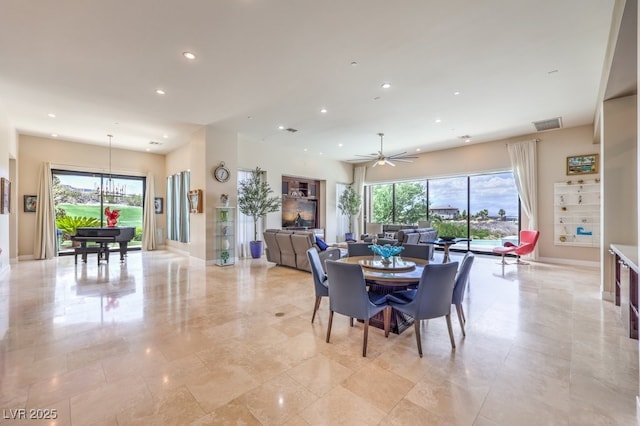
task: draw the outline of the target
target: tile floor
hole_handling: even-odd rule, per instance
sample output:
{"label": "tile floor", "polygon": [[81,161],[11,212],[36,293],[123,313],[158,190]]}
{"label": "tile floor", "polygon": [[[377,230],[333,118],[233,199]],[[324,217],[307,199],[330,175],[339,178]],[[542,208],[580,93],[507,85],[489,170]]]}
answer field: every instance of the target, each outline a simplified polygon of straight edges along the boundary
{"label": "tile floor", "polygon": [[[347,318],[335,315],[331,343],[325,343],[329,301],[323,300],[315,325],[310,323],[314,297],[311,274],[269,264],[264,260],[244,260],[231,267],[204,266],[167,251],[130,253],[124,265],[116,261],[98,266],[95,262],[74,266],[72,256],[46,261],[20,262],[0,277],[0,424],[95,425],[228,424],[261,425],[537,425],[636,424],[636,396],[638,392],[638,342],[625,337],[614,305],[600,300],[597,269],[541,264],[507,267],[503,277],[496,257],[477,257],[465,306],[468,323],[465,339],[453,314],[457,349],[451,350],[444,319],[430,320],[423,328],[424,358],[418,358],[413,328],[385,339],[381,330],[370,330],[367,359],[361,356],[362,324],[350,329]],[[51,415],[55,409],[56,421],[13,420],[17,416],[33,417]]]}

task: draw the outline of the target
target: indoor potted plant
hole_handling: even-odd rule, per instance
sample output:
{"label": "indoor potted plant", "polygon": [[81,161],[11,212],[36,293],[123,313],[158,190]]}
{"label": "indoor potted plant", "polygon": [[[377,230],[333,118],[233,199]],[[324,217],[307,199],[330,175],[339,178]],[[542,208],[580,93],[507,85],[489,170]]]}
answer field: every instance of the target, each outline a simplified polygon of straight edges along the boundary
{"label": "indoor potted plant", "polygon": [[361,198],[355,191],[352,186],[347,186],[343,192],[340,196],[338,202],[338,207],[342,213],[344,215],[348,216],[349,226],[349,233],[345,235],[345,240],[355,240],[352,231],[352,218],[358,214],[360,210],[361,202]]}
{"label": "indoor potted plant", "polygon": [[262,249],[262,241],[258,239],[258,235],[257,231],[258,225],[258,220],[265,217],[267,213],[278,211],[281,205],[281,198],[277,196],[270,196],[273,191],[268,183],[261,178],[261,168],[257,167],[251,171],[251,176],[239,183],[238,196],[238,208],[242,214],[253,217],[254,227],[254,239],[250,243],[250,247],[252,258],[257,258],[261,257]]}

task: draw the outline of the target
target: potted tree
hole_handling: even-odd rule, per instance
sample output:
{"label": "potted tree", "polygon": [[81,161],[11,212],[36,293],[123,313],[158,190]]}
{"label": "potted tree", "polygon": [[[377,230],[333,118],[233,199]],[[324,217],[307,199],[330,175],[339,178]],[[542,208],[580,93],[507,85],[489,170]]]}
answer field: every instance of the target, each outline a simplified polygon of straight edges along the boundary
{"label": "potted tree", "polygon": [[253,218],[254,226],[254,239],[250,243],[250,247],[252,258],[260,258],[262,253],[262,241],[258,239],[258,221],[269,213],[279,211],[281,204],[281,198],[277,196],[270,196],[273,191],[268,183],[261,178],[261,169],[258,167],[252,171],[250,176],[239,183],[238,209],[244,214]]}
{"label": "potted tree", "polygon": [[346,240],[355,240],[352,231],[352,218],[358,214],[360,210],[361,202],[361,198],[355,191],[352,186],[347,186],[343,192],[340,196],[338,202],[338,207],[342,213],[344,215],[348,216],[349,226],[349,233],[345,237]]}

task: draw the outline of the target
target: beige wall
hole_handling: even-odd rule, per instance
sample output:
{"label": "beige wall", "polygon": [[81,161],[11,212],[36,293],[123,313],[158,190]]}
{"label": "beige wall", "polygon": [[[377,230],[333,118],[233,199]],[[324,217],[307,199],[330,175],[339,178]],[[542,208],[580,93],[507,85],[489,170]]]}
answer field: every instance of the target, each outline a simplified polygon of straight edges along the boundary
{"label": "beige wall", "polygon": [[[33,256],[35,218],[35,214],[23,212],[22,203],[23,195],[32,195],[37,193],[38,181],[38,172],[43,162],[50,162],[53,168],[84,171],[109,171],[108,156],[108,145],[102,146],[78,143],[61,140],[22,135],[19,140],[18,151],[18,174],[19,190],[17,195],[18,241],[18,256]],[[118,149],[114,148],[112,152],[112,173],[117,174],[124,174],[136,176],[145,176],[150,172],[154,178],[156,189],[156,196],[165,197],[163,178],[165,167],[165,160],[163,155]],[[158,227],[164,227],[164,214],[157,216]]]}
{"label": "beige wall", "polygon": [[[15,157],[13,153],[15,153],[15,131],[11,126],[4,110],[0,107],[0,177],[10,178],[10,159]],[[12,234],[10,226],[10,215],[4,214],[0,214],[0,247],[3,251],[0,254],[0,273],[5,269],[9,268],[11,258],[12,248],[17,246],[14,239],[10,237]],[[15,208],[12,208],[12,212],[15,212]],[[13,183],[15,184],[15,178]]]}
{"label": "beige wall", "polygon": [[[465,145],[458,148],[425,153],[412,163],[402,164],[395,167],[367,168],[366,183],[375,183],[402,180],[462,175],[497,171],[510,170],[511,166],[506,147],[507,143],[512,142],[539,139],[537,152],[538,156],[538,221],[541,234],[539,242],[539,256],[543,259],[565,259],[581,262],[595,262],[599,260],[597,248],[565,247],[555,246],[553,240],[553,183],[567,181],[566,170],[566,157],[570,155],[594,153],[599,152],[599,146],[593,144],[593,126],[582,126],[580,127],[532,134],[519,137],[491,142]],[[523,229],[527,226],[523,215]]]}
{"label": "beige wall", "polygon": [[[339,236],[337,235],[338,211],[336,203],[336,183],[351,183],[353,179],[353,166],[348,163],[328,159],[312,154],[295,155],[285,148],[275,148],[266,144],[243,141],[238,141],[238,168],[246,170],[250,170],[259,167],[266,172],[268,183],[277,194],[281,191],[282,175],[308,178],[322,181],[320,196],[321,205],[326,207],[320,218],[320,227],[325,228],[325,239],[330,242],[338,241]],[[267,215],[266,228],[281,228],[281,213],[272,213]]]}
{"label": "beige wall", "polygon": [[637,180],[637,131],[636,127],[637,113],[637,96],[628,96],[610,100],[604,102],[602,110],[602,144],[601,151],[602,187],[603,247],[601,255],[602,268],[603,296],[611,301],[614,296],[614,283],[612,266],[608,249],[612,243],[637,246],[638,239]]}

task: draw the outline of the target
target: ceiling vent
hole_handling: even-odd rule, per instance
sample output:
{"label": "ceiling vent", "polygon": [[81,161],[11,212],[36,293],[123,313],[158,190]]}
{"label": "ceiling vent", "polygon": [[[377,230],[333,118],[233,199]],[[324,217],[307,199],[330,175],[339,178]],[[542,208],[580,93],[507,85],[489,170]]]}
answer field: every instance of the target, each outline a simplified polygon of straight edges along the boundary
{"label": "ceiling vent", "polygon": [[556,117],[556,118],[534,122],[533,124],[538,132],[558,129],[562,128],[562,121],[561,117]]}
{"label": "ceiling vent", "polygon": [[287,131],[293,133],[297,132],[299,130],[292,128],[286,128],[288,129],[284,129]]}

